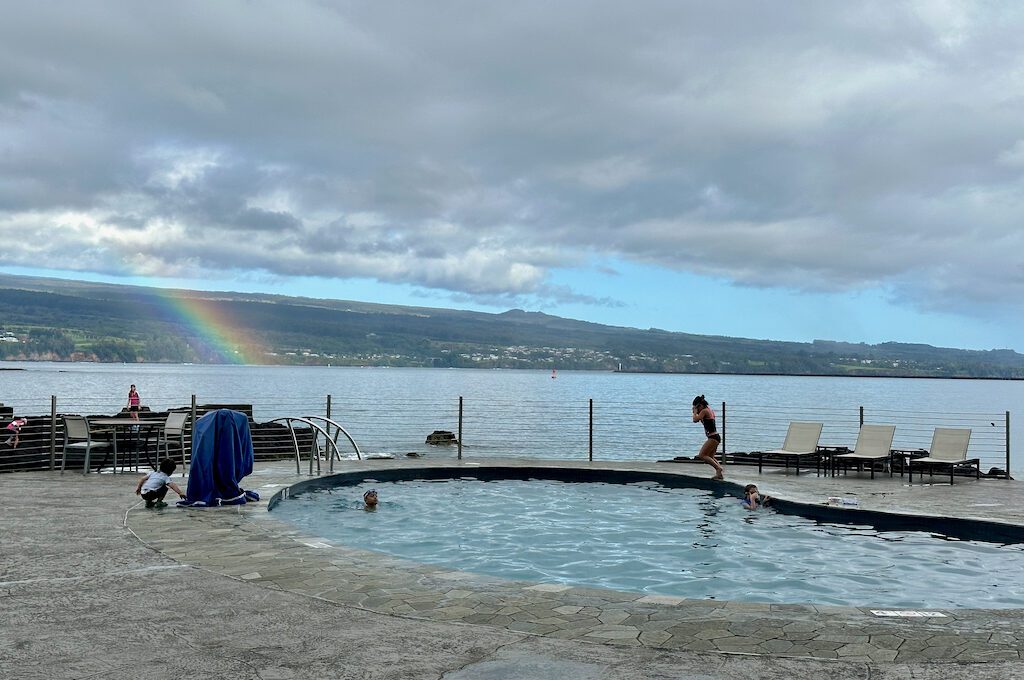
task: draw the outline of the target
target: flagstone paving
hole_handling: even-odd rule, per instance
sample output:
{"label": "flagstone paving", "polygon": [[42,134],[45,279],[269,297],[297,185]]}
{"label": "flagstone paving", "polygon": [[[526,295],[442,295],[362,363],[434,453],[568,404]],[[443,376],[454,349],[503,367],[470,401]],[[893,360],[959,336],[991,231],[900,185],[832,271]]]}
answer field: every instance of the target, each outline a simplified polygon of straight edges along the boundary
{"label": "flagstone paving", "polygon": [[[254,585],[393,616],[492,627],[529,635],[613,645],[680,651],[735,653],[881,663],[1018,661],[1024,642],[1024,610],[925,609],[944,615],[924,618],[878,617],[866,608],[695,600],[544,583],[519,582],[417,564],[375,552],[329,544],[274,518],[262,502],[232,508],[147,511],[137,507],[127,512],[127,525],[144,543],[179,563],[197,566]],[[963,480],[951,486],[908,484],[906,480],[794,477],[743,472],[771,494],[807,502],[831,495],[860,495],[862,508],[912,514],[920,503],[933,515],[943,508],[970,509],[976,503],[976,517],[1014,524],[1023,520],[1020,502],[996,506],[984,502],[995,495],[1006,500],[1020,493],[1013,482]],[[283,486],[309,478],[280,467],[265,466],[249,478],[252,487],[268,496]],[[548,465],[694,473],[692,465],[554,463],[544,461]],[[437,460],[342,463],[336,471],[377,470],[391,466],[439,465]],[[489,461],[461,465],[466,468],[484,465],[538,465],[537,461]]]}

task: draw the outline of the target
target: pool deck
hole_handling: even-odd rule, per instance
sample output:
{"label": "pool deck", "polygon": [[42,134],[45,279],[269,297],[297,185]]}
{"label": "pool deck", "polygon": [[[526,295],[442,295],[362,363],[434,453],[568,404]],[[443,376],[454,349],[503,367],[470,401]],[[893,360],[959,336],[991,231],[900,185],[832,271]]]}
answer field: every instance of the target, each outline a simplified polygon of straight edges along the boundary
{"label": "pool deck", "polygon": [[[207,678],[443,678],[450,680],[561,678],[731,678],[769,673],[828,678],[1024,678],[1024,610],[917,609],[945,616],[881,617],[864,608],[695,600],[493,578],[413,563],[377,553],[329,544],[275,519],[265,500],[279,489],[311,478],[286,465],[260,465],[245,485],[263,494],[263,501],[236,508],[144,510],[133,495],[135,475],[30,473],[0,474],[0,503],[3,507],[0,564],[0,678],[159,678],[189,675]],[[827,496],[858,496],[860,510],[936,516],[954,515],[1024,527],[1024,483],[958,478],[955,484],[907,484],[907,478],[821,477],[735,466],[725,470],[731,484],[757,483],[763,492],[792,501],[820,504]],[[424,458],[340,463],[336,473],[443,465],[470,470],[488,466],[575,467],[708,476],[709,468],[690,464]]]}

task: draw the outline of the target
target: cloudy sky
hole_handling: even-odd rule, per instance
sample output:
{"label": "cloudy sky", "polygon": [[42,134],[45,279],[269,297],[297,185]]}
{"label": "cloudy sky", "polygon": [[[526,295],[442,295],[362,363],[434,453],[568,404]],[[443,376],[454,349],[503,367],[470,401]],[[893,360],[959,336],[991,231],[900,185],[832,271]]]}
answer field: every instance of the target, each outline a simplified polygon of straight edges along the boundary
{"label": "cloudy sky", "polygon": [[760,338],[922,342],[946,346],[1024,349],[1024,5],[1018,2],[666,1],[358,2],[311,1],[31,2],[0,0],[0,270],[10,273],[206,289],[254,291],[493,311],[517,307],[610,324]]}

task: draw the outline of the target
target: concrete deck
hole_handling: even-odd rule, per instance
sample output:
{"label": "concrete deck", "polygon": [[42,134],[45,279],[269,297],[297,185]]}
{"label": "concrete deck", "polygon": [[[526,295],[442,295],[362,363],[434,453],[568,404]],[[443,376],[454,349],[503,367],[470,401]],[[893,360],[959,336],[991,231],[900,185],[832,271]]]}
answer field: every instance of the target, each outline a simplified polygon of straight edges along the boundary
{"label": "concrete deck", "polygon": [[[944,618],[880,618],[860,608],[719,602],[510,581],[414,564],[375,553],[327,544],[275,519],[264,501],[237,508],[144,510],[137,505],[133,476],[28,473],[0,475],[0,499],[4,513],[0,568],[0,678],[162,678],[187,674],[213,678],[592,678],[724,678],[766,673],[837,678],[1023,678],[1024,610],[939,610]],[[821,478],[735,467],[726,471],[732,483],[756,482],[764,493],[816,504],[828,496],[859,496],[861,509],[913,514],[951,508],[960,515],[1024,526],[1024,485],[1007,481],[958,479],[956,485],[907,485],[906,479]],[[474,460],[461,463],[467,469],[491,464],[573,466],[695,474],[707,473],[703,467],[681,464]],[[267,498],[277,489],[309,478],[283,466],[261,466],[246,482]],[[347,462],[338,471],[459,464],[448,459]]]}

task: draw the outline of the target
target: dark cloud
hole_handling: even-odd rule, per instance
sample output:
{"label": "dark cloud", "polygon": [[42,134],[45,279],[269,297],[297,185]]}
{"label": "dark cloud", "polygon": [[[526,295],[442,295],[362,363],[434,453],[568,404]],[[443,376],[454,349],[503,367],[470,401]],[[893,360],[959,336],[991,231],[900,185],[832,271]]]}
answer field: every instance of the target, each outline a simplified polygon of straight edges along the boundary
{"label": "dark cloud", "polygon": [[0,255],[6,264],[157,276],[194,276],[253,270],[275,276],[368,277],[487,300],[540,300],[616,304],[549,284],[548,271],[613,258],[722,277],[743,285],[829,291],[884,287],[903,303],[926,309],[968,311],[1024,299],[1019,252],[1024,252],[1024,100],[1018,88],[1024,53],[1018,46],[1024,13],[1016,4],[916,2],[819,3],[671,2],[371,3],[297,1],[283,5],[237,1],[214,3],[4,3],[0,36],[0,235],[22,237]]}

